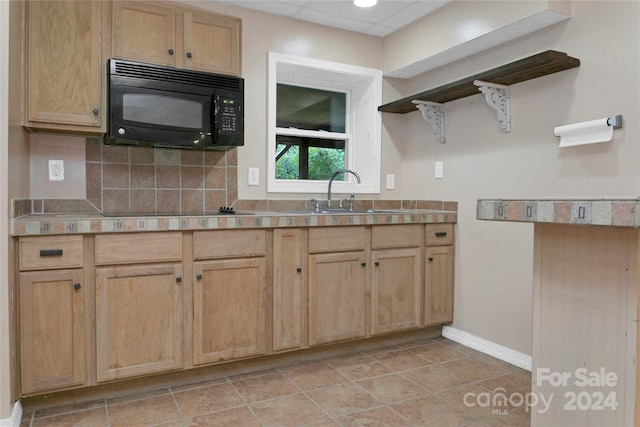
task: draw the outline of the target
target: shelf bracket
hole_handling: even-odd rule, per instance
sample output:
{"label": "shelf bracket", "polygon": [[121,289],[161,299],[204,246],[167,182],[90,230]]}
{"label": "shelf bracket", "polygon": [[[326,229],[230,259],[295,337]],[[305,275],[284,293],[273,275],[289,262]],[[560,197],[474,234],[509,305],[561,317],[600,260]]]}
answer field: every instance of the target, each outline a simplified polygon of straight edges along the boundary
{"label": "shelf bracket", "polygon": [[445,104],[419,100],[413,100],[412,102],[420,111],[425,121],[432,126],[434,136],[438,138],[440,143],[444,144],[446,142],[444,136],[444,105]]}
{"label": "shelf bracket", "polygon": [[485,99],[489,107],[496,111],[500,127],[504,129],[506,133],[510,133],[510,127],[511,123],[510,116],[510,92],[508,86],[478,80],[474,80],[473,84],[479,87],[479,90],[485,95]]}

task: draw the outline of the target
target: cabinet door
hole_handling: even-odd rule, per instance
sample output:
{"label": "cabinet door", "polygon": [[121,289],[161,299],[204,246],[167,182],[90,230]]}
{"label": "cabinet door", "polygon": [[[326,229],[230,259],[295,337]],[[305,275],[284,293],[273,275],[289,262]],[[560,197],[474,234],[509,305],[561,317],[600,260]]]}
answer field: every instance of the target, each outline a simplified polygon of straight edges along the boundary
{"label": "cabinet door", "polygon": [[193,335],[193,350],[194,364],[204,364],[261,354],[265,353],[266,317],[266,263],[263,257],[203,262],[194,263],[194,274],[193,297],[194,304]]}
{"label": "cabinet door", "polygon": [[125,59],[170,66],[182,65],[176,63],[176,58],[180,57],[181,52],[176,51],[176,10],[156,4],[134,1],[128,2],[113,2],[112,56],[121,59]]}
{"label": "cabinet door", "polygon": [[411,249],[402,249],[374,252],[372,256],[373,263],[372,272],[371,300],[372,308],[372,334],[378,334],[418,327],[420,323],[421,278],[420,249],[415,248]]}
{"label": "cabinet door", "polygon": [[184,12],[185,68],[240,76],[240,20],[232,17],[213,14]]}
{"label": "cabinet door", "polygon": [[180,264],[162,264],[104,268],[96,268],[96,306],[97,380],[102,381],[123,378],[182,368],[183,304],[183,295]]}
{"label": "cabinet door", "polygon": [[274,249],[273,254],[274,258],[273,307],[273,350],[277,351],[298,348],[304,346],[305,330],[305,294],[303,286],[302,243],[302,233],[300,229],[274,229]]}
{"label": "cabinet door", "polygon": [[356,338],[364,336],[366,320],[365,307],[365,292],[366,265],[363,252],[346,252],[348,253],[310,255],[309,260],[309,344],[314,345]]}
{"label": "cabinet door", "polygon": [[60,125],[58,129],[81,129],[88,126],[87,130],[96,132],[104,125],[102,107],[103,69],[101,50],[101,3],[92,1],[31,1],[26,3],[28,8],[27,77],[27,117],[28,125],[38,127],[45,123]]}
{"label": "cabinet door", "polygon": [[425,279],[425,297],[424,304],[425,312],[424,325],[443,324],[453,322],[453,246],[435,246],[426,248]]}
{"label": "cabinet door", "polygon": [[85,366],[85,302],[83,284],[83,269],[29,272],[20,274],[20,315],[21,375],[22,393],[27,394],[38,391],[83,385],[86,381]]}

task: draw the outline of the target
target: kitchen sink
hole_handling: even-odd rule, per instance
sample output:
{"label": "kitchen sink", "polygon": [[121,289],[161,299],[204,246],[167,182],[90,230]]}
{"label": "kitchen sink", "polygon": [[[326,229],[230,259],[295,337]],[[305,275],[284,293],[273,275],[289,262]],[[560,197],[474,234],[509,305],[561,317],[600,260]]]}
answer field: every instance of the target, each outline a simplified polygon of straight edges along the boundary
{"label": "kitchen sink", "polygon": [[281,211],[285,213],[306,215],[333,214],[398,214],[407,213],[411,211],[407,209],[356,209],[350,210],[335,208],[337,209],[331,209],[309,210],[299,210]]}

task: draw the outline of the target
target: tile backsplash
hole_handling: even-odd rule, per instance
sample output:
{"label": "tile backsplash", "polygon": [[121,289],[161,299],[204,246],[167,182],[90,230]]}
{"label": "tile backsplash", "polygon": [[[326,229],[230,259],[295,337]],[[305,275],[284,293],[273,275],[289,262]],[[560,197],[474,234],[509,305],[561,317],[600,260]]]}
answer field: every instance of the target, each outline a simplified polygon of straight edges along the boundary
{"label": "tile backsplash", "polygon": [[220,206],[230,206],[236,201],[238,193],[237,188],[237,149],[226,151],[196,151],[145,147],[104,145],[100,139],[87,139],[86,150],[86,187],[87,199],[103,214],[196,214],[216,212]]}

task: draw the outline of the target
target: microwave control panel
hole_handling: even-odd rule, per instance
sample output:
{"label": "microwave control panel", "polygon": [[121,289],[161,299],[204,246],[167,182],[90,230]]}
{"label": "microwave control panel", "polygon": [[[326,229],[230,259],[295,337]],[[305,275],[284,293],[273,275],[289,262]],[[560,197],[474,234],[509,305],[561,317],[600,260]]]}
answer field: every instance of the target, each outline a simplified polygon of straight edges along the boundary
{"label": "microwave control panel", "polygon": [[243,101],[242,96],[232,92],[220,93],[215,94],[214,119],[214,130],[215,136],[213,139],[215,145],[227,145],[232,146],[239,145],[243,145],[244,124]]}

